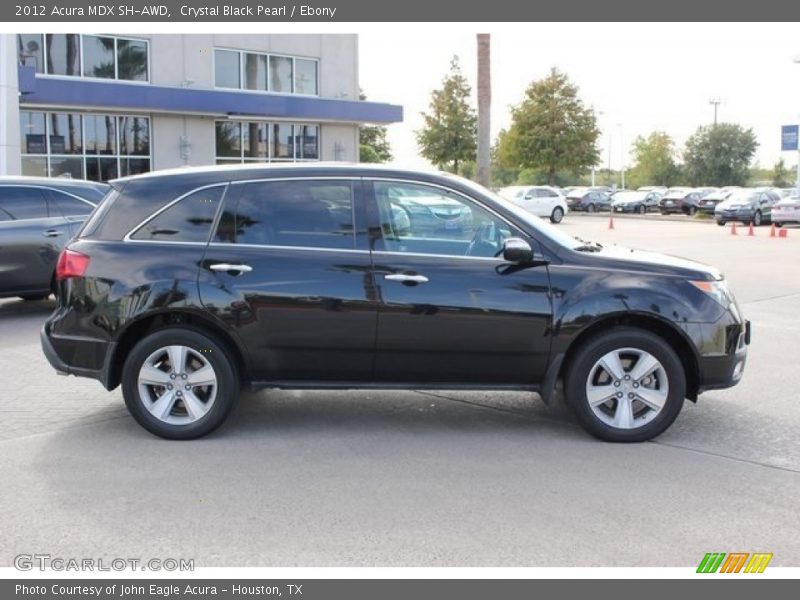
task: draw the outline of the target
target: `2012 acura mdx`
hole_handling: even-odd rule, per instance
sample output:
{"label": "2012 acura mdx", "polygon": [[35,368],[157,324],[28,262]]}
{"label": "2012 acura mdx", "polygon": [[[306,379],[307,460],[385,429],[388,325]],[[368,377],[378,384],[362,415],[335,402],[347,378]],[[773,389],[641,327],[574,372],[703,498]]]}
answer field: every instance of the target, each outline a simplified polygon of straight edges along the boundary
{"label": "2012 acura mdx", "polygon": [[565,397],[583,427],[600,439],[639,442],[660,434],[674,421],[684,403],[705,391],[735,385],[742,376],[750,330],[720,272],[697,262],[577,240],[477,185],[455,176],[358,165],[239,166],[169,171],[120,179],[62,254],[58,266],[59,305],[42,330],[43,351],[57,371],[98,379],[109,391],[120,385],[129,411],[146,430],[170,439],[201,437],[223,423],[243,386],[250,388],[422,388],[530,390],[550,402],[559,379],[563,381]]}

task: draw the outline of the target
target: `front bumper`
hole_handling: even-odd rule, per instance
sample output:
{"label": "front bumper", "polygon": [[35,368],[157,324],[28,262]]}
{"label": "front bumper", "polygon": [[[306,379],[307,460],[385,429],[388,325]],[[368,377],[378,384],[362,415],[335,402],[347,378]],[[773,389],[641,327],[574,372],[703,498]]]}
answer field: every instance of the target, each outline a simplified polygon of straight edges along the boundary
{"label": "front bumper", "polygon": [[710,390],[730,388],[738,384],[743,375],[747,357],[747,348],[751,340],[751,322],[746,320],[736,326],[728,326],[731,337],[729,353],[702,355],[699,362],[700,378],[698,393],[702,393]]}
{"label": "front bumper", "polygon": [[76,336],[66,336],[54,335],[50,330],[49,322],[42,327],[40,334],[40,341],[44,355],[53,368],[61,374],[92,378],[101,382],[105,388],[109,390],[111,360],[117,343]]}

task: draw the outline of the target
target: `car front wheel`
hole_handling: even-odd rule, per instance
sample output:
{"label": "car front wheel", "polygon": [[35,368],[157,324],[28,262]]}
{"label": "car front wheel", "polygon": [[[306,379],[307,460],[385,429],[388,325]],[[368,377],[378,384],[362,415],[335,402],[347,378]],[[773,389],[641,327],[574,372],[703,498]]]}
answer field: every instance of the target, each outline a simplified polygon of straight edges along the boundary
{"label": "car front wheel", "polygon": [[641,329],[621,327],[600,334],[587,341],[570,361],[565,380],[565,396],[581,425],[591,434],[603,440],[615,442],[639,442],[649,440],[665,431],[673,422],[681,410],[686,393],[686,377],[680,360],[669,344],[659,337]]}
{"label": "car front wheel", "polygon": [[564,210],[560,207],[555,207],[550,215],[550,219],[552,223],[556,224],[561,222],[564,216]]}
{"label": "car front wheel", "polygon": [[590,213],[592,213],[596,212],[596,208],[594,204],[590,204],[586,207],[586,211]]}
{"label": "car front wheel", "polygon": [[636,212],[639,214],[645,214],[646,212],[646,208],[644,205],[640,205],[636,208]]}
{"label": "car front wheel", "polygon": [[207,434],[220,426],[232,409],[238,397],[239,387],[232,361],[223,347],[205,333],[187,327],[174,327],[161,330],[146,337],[133,348],[125,361],[122,376],[123,395],[129,411],[139,424],[152,433],[167,439],[193,439]]}
{"label": "car front wheel", "polygon": [[752,224],[756,227],[760,226],[762,223],[762,214],[760,211],[756,211],[753,217]]}

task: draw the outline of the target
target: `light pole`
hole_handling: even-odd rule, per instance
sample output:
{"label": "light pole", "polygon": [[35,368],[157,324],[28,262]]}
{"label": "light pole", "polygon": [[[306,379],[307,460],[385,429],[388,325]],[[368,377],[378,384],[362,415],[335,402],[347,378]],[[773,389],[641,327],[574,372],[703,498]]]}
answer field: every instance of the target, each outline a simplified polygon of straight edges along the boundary
{"label": "light pole", "polygon": [[714,118],[713,123],[715,127],[718,122],[718,106],[722,103],[721,98],[717,97],[713,98],[709,101],[709,104],[714,106]]}
{"label": "light pole", "polygon": [[616,123],[619,129],[620,145],[620,160],[621,182],[621,189],[625,190],[625,168],[624,145],[624,132],[622,123]]}
{"label": "light pole", "polygon": [[[596,184],[596,164],[592,164],[591,175],[591,185],[593,188]],[[603,116],[604,112],[602,111],[597,111],[597,115],[599,116]]]}
{"label": "light pole", "polygon": [[[798,139],[798,159],[796,171],[796,185],[798,196],[800,196],[800,139]],[[800,55],[794,56],[793,62],[796,64],[800,64]]]}

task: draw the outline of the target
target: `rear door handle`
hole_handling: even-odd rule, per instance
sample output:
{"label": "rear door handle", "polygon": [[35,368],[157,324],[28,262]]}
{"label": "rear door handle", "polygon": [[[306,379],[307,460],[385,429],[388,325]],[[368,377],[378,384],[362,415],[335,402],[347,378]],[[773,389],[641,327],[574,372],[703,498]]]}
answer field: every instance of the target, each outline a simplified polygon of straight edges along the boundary
{"label": "rear door handle", "polygon": [[56,237],[62,235],[63,232],[59,230],[54,229],[50,229],[43,232],[43,236],[48,237]]}
{"label": "rear door handle", "polygon": [[212,270],[220,272],[228,272],[232,271],[242,273],[247,273],[252,271],[253,269],[251,266],[244,264],[215,263],[217,264],[212,264],[208,267]]}
{"label": "rear door handle", "polygon": [[391,281],[395,281],[403,283],[426,283],[430,281],[426,276],[422,275],[394,274],[388,274],[383,277],[387,280]]}

